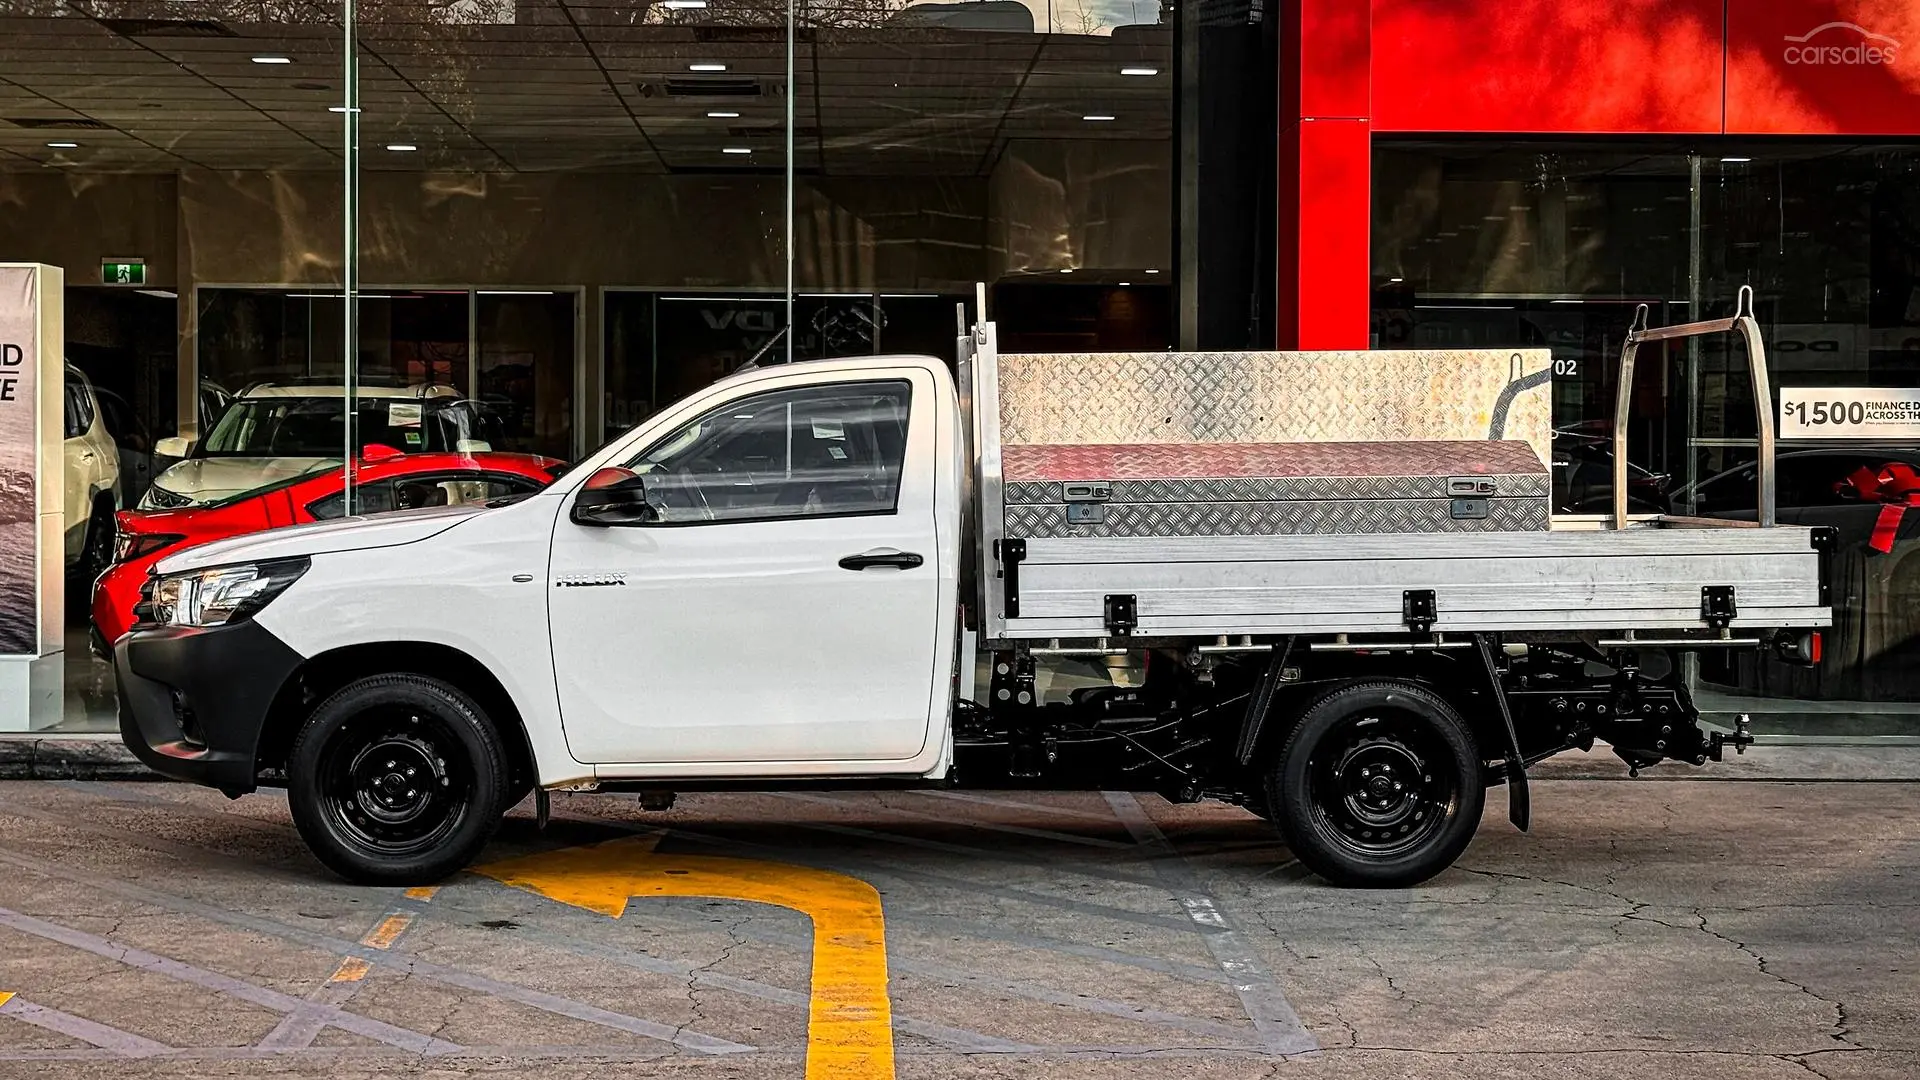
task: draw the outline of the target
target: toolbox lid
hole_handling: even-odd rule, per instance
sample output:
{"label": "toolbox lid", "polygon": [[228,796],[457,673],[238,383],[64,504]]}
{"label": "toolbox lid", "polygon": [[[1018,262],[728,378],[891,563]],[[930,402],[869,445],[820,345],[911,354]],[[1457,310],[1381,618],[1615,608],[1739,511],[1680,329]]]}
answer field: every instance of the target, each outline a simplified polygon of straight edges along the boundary
{"label": "toolbox lid", "polygon": [[1139,444],[1011,445],[1002,448],[1003,479],[1006,483],[1148,479],[1298,478],[1327,477],[1446,477],[1466,475],[1545,475],[1548,471],[1528,442],[1517,440],[1399,440],[1370,442],[1211,443]]}

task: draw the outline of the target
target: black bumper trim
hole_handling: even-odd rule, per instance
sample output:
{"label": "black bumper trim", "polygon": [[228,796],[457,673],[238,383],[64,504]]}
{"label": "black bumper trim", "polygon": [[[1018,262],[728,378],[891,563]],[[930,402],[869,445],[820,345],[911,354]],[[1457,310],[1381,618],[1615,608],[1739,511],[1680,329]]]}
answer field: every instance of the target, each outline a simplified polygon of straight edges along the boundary
{"label": "black bumper trim", "polygon": [[113,647],[122,741],[145,765],[167,776],[237,794],[255,790],[256,755],[264,725],[277,696],[304,658],[257,623],[249,621],[235,625],[204,629],[170,627],[141,630],[126,635]]}

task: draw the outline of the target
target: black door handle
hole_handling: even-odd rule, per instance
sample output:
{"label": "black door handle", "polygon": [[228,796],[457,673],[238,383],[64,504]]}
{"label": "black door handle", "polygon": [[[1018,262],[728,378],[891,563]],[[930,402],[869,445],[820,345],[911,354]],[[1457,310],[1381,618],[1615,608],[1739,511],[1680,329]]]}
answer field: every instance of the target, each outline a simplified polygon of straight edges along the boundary
{"label": "black door handle", "polygon": [[901,552],[870,552],[845,557],[839,560],[838,565],[844,569],[858,571],[879,567],[888,567],[903,570],[916,568],[922,565],[924,560],[920,554]]}

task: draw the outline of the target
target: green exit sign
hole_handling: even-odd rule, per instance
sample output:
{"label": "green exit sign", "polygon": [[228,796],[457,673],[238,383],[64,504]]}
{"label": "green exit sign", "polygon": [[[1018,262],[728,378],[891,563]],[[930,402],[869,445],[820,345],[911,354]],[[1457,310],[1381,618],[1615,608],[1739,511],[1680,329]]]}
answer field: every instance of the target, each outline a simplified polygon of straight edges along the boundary
{"label": "green exit sign", "polygon": [[125,285],[140,286],[146,283],[146,272],[143,260],[123,260],[119,261],[102,261],[102,283],[108,285]]}

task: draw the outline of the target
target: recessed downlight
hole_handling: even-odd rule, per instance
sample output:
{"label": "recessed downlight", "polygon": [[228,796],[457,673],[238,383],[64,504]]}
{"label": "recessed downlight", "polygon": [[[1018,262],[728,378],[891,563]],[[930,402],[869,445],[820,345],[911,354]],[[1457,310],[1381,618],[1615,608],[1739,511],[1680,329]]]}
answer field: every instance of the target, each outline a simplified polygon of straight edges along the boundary
{"label": "recessed downlight", "polygon": [[398,143],[386,145],[385,149],[391,152],[414,152],[419,149],[415,144]]}
{"label": "recessed downlight", "polygon": [[1159,75],[1159,69],[1154,67],[1138,66],[1122,67],[1119,72],[1122,76],[1139,77],[1150,77]]}
{"label": "recessed downlight", "polygon": [[715,110],[706,113],[707,118],[725,119],[738,118],[742,115],[736,111]]}
{"label": "recessed downlight", "polygon": [[728,70],[728,66],[723,63],[696,63],[688,65],[688,71],[699,73],[709,73],[724,72]]}
{"label": "recessed downlight", "polygon": [[269,65],[286,65],[292,63],[291,59],[284,56],[265,55],[251,57],[251,61],[256,64]]}

